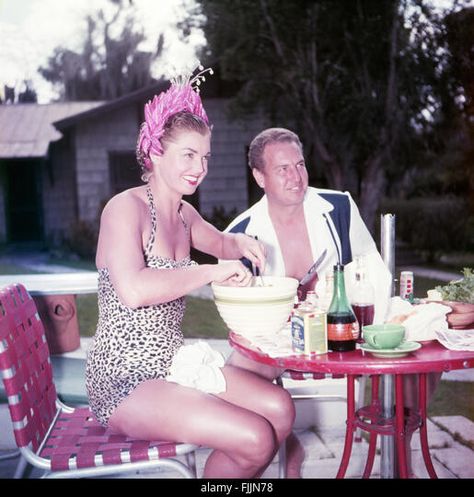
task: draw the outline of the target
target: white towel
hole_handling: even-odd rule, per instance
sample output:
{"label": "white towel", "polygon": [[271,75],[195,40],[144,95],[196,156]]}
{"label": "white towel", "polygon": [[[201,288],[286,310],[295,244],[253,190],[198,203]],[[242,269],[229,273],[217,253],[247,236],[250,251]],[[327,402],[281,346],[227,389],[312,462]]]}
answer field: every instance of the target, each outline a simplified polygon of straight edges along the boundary
{"label": "white towel", "polygon": [[390,301],[389,311],[388,309],[387,323],[397,318],[402,318],[401,323],[405,328],[405,340],[410,341],[425,341],[437,339],[436,331],[448,330],[448,324],[445,315],[452,311],[450,307],[439,303],[432,303],[413,305],[399,297],[393,297]]}
{"label": "white towel", "polygon": [[221,370],[225,363],[224,358],[221,353],[211,348],[206,342],[200,340],[193,344],[182,346],[178,351],[174,357],[166,380],[170,382],[174,382],[187,387],[195,388],[204,392],[214,394],[222,393],[226,391],[226,383],[225,378]]}
{"label": "white towel", "polygon": [[456,330],[450,329],[445,330],[441,330],[436,332],[437,338],[439,342],[447,348],[451,350],[455,350],[474,351],[474,329]]}

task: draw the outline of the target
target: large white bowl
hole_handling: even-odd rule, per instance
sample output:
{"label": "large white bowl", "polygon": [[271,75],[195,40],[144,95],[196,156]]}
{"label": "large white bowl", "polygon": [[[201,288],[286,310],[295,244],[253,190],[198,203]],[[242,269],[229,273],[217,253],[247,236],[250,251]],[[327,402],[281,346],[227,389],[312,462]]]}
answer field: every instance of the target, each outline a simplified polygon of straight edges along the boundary
{"label": "large white bowl", "polygon": [[235,287],[213,283],[212,288],[217,309],[222,318],[231,331],[248,337],[274,334],[281,330],[285,325],[292,310],[299,281],[293,278],[263,276],[264,286]]}

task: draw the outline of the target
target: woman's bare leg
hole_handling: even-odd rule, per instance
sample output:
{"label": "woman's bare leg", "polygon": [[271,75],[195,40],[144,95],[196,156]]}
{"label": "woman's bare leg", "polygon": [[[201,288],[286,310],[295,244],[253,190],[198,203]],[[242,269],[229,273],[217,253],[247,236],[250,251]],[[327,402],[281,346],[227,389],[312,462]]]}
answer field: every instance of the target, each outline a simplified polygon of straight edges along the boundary
{"label": "woman's bare leg", "polygon": [[[225,392],[217,395],[221,399],[249,410],[258,414],[268,420],[274,430],[278,444],[285,440],[291,431],[293,426],[295,415],[294,404],[288,392],[284,389],[253,373],[234,366],[227,365],[223,368],[223,372],[226,379],[227,388]],[[252,386],[252,388],[249,388],[249,379]]]}
{"label": "woman's bare leg", "polygon": [[[255,476],[270,462],[277,447],[277,439],[284,436],[291,428],[293,413],[289,412],[290,421],[282,422],[276,420],[282,389],[271,384],[254,374],[225,366],[224,371],[227,382],[227,390],[220,398],[162,380],[150,380],[138,386],[116,409],[110,419],[111,428],[133,437],[148,439],[164,439],[187,442],[215,448],[206,463],[204,476],[208,478],[249,478]],[[274,417],[275,426],[258,411],[267,413],[270,418]],[[241,401],[240,394],[247,398]]]}
{"label": "woman's bare leg", "polygon": [[[246,370],[252,371],[272,382],[283,373],[283,369],[270,366],[249,359],[236,351],[233,351],[227,362],[227,364]],[[304,449],[296,436],[291,431],[286,440],[286,473],[288,478],[301,478],[301,467],[305,457]]]}
{"label": "woman's bare leg", "polygon": [[[267,463],[270,463],[277,451],[280,445],[286,440],[292,429],[295,416],[294,403],[289,394],[286,390],[268,381],[267,379],[241,368],[226,365],[223,370],[229,387],[225,393],[217,395],[222,399],[250,410],[259,414],[269,421],[274,431],[276,440],[274,453],[272,457]],[[250,375],[255,383],[255,388],[249,391],[245,383],[245,379]],[[266,466],[261,468],[259,475],[265,470]]]}

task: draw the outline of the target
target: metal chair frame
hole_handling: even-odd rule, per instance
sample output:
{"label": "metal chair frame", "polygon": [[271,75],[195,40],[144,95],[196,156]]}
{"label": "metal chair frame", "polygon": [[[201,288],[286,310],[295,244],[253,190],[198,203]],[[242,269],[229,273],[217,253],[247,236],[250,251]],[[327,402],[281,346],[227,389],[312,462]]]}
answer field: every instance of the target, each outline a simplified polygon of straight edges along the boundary
{"label": "metal chair frame", "polygon": [[[21,477],[27,463],[45,471],[43,477],[62,478],[103,476],[162,467],[175,470],[185,477],[190,478],[196,477],[195,450],[199,447],[193,444],[131,439],[115,433],[99,424],[88,407],[68,407],[58,399],[53,379],[50,356],[44,328],[33,300],[23,285],[16,284],[5,287],[0,293],[0,368],[8,402],[16,442],[22,456],[15,477]],[[174,458],[182,455],[186,457],[186,464]]]}

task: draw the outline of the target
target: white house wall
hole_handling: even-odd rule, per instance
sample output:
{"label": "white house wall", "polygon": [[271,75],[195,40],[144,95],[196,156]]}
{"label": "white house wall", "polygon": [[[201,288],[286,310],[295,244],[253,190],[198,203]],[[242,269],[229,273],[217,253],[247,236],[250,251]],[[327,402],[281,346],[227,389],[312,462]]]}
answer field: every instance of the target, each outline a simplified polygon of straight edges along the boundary
{"label": "white house wall", "polygon": [[[130,152],[135,150],[138,127],[136,106],[131,105],[101,116],[95,119],[85,120],[77,125],[75,136],[78,206],[78,215],[80,220],[96,221],[105,201],[112,195],[108,163],[108,153],[112,151]],[[211,159],[208,176],[199,189],[199,200],[201,214],[212,216],[213,209],[221,207],[227,212],[236,209],[239,213],[248,207],[247,176],[248,172],[246,152],[252,138],[264,127],[261,120],[253,119],[246,123],[230,121],[226,115],[224,99],[205,99],[204,104],[210,120],[213,125]]]}
{"label": "white house wall", "polygon": [[73,227],[76,214],[75,177],[74,159],[70,147],[67,146],[67,138],[62,139],[64,140],[50,145],[50,156],[49,163],[45,162],[41,164],[41,177],[42,193],[41,197],[43,209],[43,213],[44,231],[47,242],[55,245],[60,243],[69,236],[70,232]]}
{"label": "white house wall", "polygon": [[75,147],[76,151],[77,190],[78,200],[78,213],[79,219],[93,222],[97,220],[103,205],[111,196],[111,184],[109,174],[109,162],[108,153],[114,151],[127,151],[134,150],[138,131],[138,120],[135,106],[128,106],[106,114],[98,119],[84,121],[77,126]]}
{"label": "white house wall", "polygon": [[249,172],[247,164],[247,149],[254,136],[264,128],[263,120],[254,118],[245,122],[231,121],[226,114],[226,101],[222,99],[205,99],[204,105],[210,121],[213,125],[211,148],[211,158],[207,179],[200,185],[200,209],[202,214],[211,216],[214,208],[222,207],[227,212],[235,209],[240,212],[246,209],[248,205],[247,176]]}

